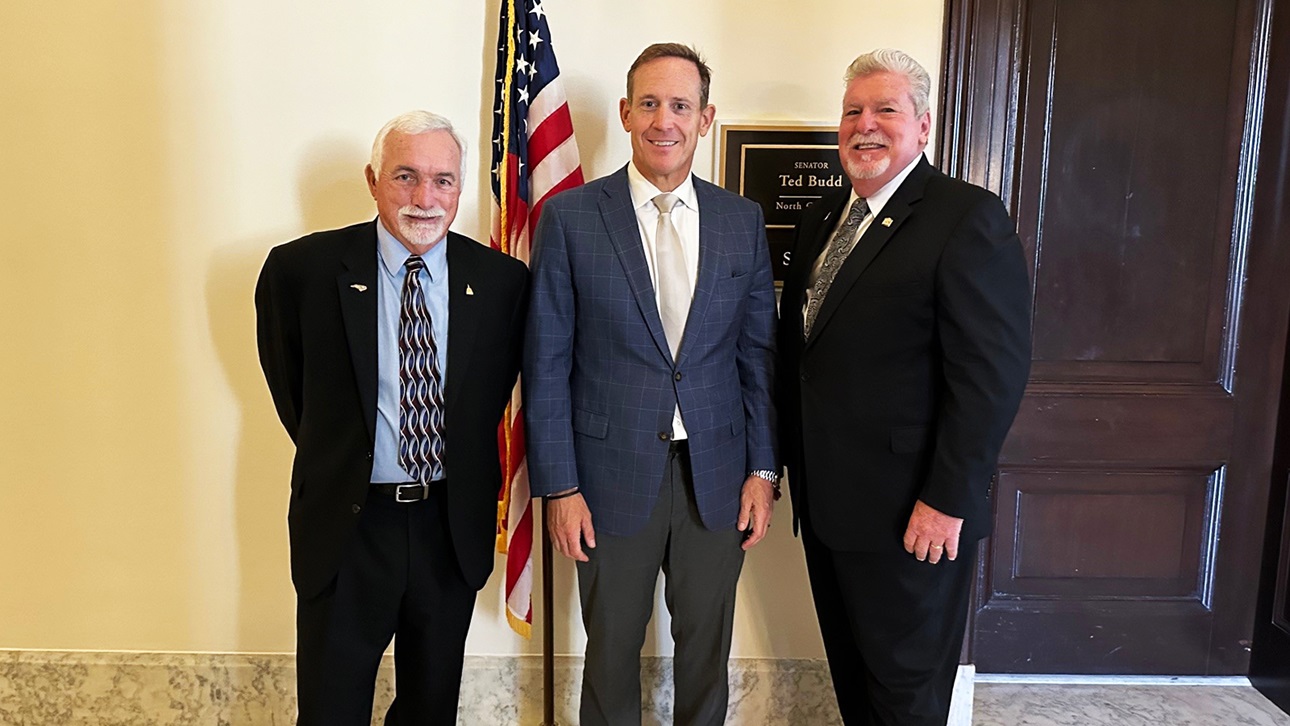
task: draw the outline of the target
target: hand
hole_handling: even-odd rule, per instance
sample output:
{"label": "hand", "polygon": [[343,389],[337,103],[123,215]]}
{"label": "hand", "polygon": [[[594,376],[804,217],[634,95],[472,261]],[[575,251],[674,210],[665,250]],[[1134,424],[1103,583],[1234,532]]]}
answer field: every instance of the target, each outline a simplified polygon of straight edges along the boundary
{"label": "hand", "polygon": [[959,538],[963,520],[943,513],[918,500],[913,508],[903,540],[906,551],[912,554],[920,561],[925,560],[931,564],[937,564],[943,555],[952,561],[957,558]]}
{"label": "hand", "polygon": [[581,547],[584,539],[588,548],[595,548],[595,537],[591,514],[583,496],[579,494],[572,495],[546,502],[546,513],[547,533],[555,548],[562,556],[586,563],[590,559]]}
{"label": "hand", "polygon": [[742,549],[747,551],[761,541],[769,528],[774,505],[773,486],[771,482],[758,476],[749,476],[743,485],[740,501],[740,510],[737,527],[740,531],[749,532],[742,544]]}

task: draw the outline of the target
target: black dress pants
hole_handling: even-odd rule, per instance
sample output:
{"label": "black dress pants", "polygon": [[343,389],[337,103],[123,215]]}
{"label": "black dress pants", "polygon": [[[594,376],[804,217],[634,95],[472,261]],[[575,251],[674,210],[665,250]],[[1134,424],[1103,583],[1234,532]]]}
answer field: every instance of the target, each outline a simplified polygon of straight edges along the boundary
{"label": "black dress pants", "polygon": [[977,548],[972,544],[962,547],[957,560],[930,565],[905,552],[858,552],[831,550],[815,537],[807,519],[802,520],[801,531],[812,592],[840,712],[846,726],[942,726],[946,725],[966,624],[967,604]]}
{"label": "black dress pants", "polygon": [[467,585],[460,571],[448,532],[445,487],[433,487],[430,498],[414,503],[399,503],[384,494],[370,493],[335,580],[318,596],[297,601],[297,673],[300,726],[367,726],[371,723],[376,675],[383,653],[393,637],[396,697],[385,718],[387,726],[455,725],[466,638],[477,592]]}

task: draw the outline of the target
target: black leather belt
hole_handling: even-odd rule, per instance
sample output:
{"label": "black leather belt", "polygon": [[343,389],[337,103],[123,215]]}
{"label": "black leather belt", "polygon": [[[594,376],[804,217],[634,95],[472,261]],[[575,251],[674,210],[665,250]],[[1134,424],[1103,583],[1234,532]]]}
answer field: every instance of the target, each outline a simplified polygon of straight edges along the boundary
{"label": "black leather belt", "polygon": [[430,497],[432,492],[444,488],[447,483],[445,479],[424,484],[416,482],[375,484],[371,484],[371,491],[393,498],[398,503],[411,503],[424,500]]}

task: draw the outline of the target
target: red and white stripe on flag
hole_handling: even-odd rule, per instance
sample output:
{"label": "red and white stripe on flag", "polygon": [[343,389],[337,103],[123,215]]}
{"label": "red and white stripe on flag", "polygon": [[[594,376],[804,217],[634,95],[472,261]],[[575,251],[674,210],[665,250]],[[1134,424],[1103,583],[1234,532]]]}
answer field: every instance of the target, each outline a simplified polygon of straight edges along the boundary
{"label": "red and white stripe on flag", "polygon": [[[543,0],[503,0],[500,19],[492,143],[492,223],[490,245],[528,264],[531,232],[535,227],[545,200],[555,193],[582,184],[583,178],[569,110],[560,80]],[[534,521],[526,466],[521,391],[522,380],[515,387],[498,433],[504,482],[499,493],[497,549],[506,555],[505,595],[507,620],[517,633],[530,638],[532,617]]]}

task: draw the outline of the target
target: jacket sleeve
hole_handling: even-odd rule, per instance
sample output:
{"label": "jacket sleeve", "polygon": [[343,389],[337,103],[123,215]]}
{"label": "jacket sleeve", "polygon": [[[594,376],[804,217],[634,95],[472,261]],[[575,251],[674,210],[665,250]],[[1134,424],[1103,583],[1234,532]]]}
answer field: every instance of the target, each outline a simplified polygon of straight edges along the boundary
{"label": "jacket sleeve", "polygon": [[261,271],[255,290],[256,325],[257,341],[260,363],[278,415],[289,436],[295,442],[300,421],[302,402],[302,362],[298,303],[282,269],[279,249],[275,248],[270,253]]}
{"label": "jacket sleeve", "polygon": [[772,269],[762,213],[758,206],[755,216],[755,237],[756,253],[751,294],[737,344],[736,357],[746,421],[746,450],[747,470],[768,470],[778,472],[780,464],[777,445],[778,423],[776,413],[774,381],[776,358],[775,342],[776,322],[776,304]]}
{"label": "jacket sleeve", "polygon": [[548,203],[542,212],[534,238],[530,266],[532,275],[522,365],[525,425],[531,494],[538,497],[578,486],[572,424],[571,385],[575,316],[573,284],[566,237],[556,205]]}
{"label": "jacket sleeve", "polygon": [[936,442],[930,473],[919,497],[927,504],[951,516],[963,517],[977,510],[987,496],[1002,444],[1017,412],[1027,381],[1030,363],[1030,287],[1020,241],[1000,199],[988,193],[969,208],[946,244],[936,275],[938,338],[942,350],[943,398],[937,418]]}

